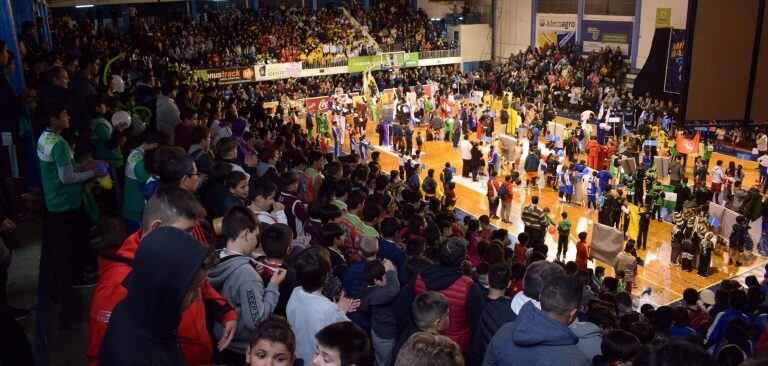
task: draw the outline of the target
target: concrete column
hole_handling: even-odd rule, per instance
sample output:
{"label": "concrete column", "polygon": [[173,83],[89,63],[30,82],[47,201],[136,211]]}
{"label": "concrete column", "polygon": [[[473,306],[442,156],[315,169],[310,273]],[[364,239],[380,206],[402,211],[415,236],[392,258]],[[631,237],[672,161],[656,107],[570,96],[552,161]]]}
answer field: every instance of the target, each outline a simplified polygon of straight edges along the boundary
{"label": "concrete column", "polygon": [[318,11],[318,0],[312,0],[312,12],[315,13]]}

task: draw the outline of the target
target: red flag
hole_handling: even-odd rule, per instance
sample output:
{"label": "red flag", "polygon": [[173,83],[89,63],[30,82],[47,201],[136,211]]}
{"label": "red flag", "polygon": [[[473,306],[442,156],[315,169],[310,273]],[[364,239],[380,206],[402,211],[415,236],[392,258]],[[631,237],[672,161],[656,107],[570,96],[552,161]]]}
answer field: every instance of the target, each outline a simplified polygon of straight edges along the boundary
{"label": "red flag", "polygon": [[697,132],[693,139],[688,139],[683,137],[682,134],[678,135],[676,139],[677,149],[678,153],[685,154],[699,154],[699,146],[700,132]]}

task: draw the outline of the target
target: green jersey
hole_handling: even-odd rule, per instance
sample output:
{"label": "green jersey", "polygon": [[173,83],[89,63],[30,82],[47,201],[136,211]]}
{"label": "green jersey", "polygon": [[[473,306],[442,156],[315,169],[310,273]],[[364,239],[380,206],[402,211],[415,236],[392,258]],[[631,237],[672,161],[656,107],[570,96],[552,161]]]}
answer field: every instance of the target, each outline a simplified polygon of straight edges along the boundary
{"label": "green jersey", "polygon": [[44,197],[47,208],[50,212],[63,212],[73,210],[81,206],[83,197],[82,188],[82,183],[64,184],[60,179],[58,168],[70,165],[74,167],[74,155],[68,143],[58,134],[52,131],[46,130],[41,134],[37,144],[37,155],[40,161],[41,177],[44,193]]}
{"label": "green jersey", "polygon": [[123,156],[119,146],[112,148],[108,148],[105,143],[112,138],[113,126],[103,118],[99,117],[93,119],[90,125],[90,128],[93,134],[91,137],[91,141],[93,146],[93,155],[95,159],[105,161],[109,164],[110,168],[116,168],[124,166]]}
{"label": "green jersey", "polygon": [[139,148],[135,148],[128,157],[125,168],[124,200],[123,205],[123,218],[140,222],[145,203],[144,195],[140,188],[140,184],[145,182],[149,179],[149,175],[145,168],[144,157],[144,151]]}
{"label": "green jersey", "polygon": [[568,236],[570,232],[572,225],[567,219],[563,219],[559,224],[558,223],[557,230],[560,236]]}

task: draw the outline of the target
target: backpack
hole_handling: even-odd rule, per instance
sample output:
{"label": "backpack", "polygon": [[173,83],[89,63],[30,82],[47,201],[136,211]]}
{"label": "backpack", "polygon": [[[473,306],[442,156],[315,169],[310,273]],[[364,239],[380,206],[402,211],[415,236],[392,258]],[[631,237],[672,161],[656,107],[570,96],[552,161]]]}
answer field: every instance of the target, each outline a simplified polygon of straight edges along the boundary
{"label": "backpack", "polygon": [[502,183],[499,188],[497,193],[499,198],[502,199],[506,198],[508,194],[507,189],[507,185],[506,183]]}

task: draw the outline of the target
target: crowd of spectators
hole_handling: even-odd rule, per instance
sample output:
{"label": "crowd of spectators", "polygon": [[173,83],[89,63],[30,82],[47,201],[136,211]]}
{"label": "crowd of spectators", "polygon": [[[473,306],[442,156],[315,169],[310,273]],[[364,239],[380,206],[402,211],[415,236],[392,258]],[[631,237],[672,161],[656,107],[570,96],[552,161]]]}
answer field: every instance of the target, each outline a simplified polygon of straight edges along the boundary
{"label": "crowd of spectators", "polygon": [[[745,289],[733,281],[724,281],[717,293],[687,289],[680,307],[636,305],[620,276],[581,267],[577,262],[546,261],[548,248],[528,234],[490,228],[488,216],[458,218],[451,207],[422,193],[417,169],[385,172],[376,152],[368,160],[353,152],[336,158],[302,123],[264,110],[264,101],[360,89],[359,76],[334,76],[253,84],[245,88],[195,85],[188,67],[212,62],[206,52],[220,53],[223,62],[258,46],[264,61],[301,59],[300,52],[341,42],[344,54],[361,45],[334,20],[340,15],[330,10],[314,19],[303,11],[279,9],[259,21],[253,38],[232,36],[215,29],[217,24],[236,27],[259,18],[232,12],[206,12],[200,30],[184,33],[192,25],[176,22],[141,25],[144,31],[130,37],[103,29],[91,33],[65,23],[54,23],[52,44],[46,46],[33,30],[21,41],[32,46],[22,57],[28,89],[24,99],[8,90],[15,55],[0,45],[3,102],[12,101],[19,118],[23,101],[31,101],[46,210],[42,228],[41,288],[38,312],[49,315],[38,336],[49,343],[53,353],[61,352],[60,328],[73,320],[58,305],[76,300],[79,288],[96,286],[89,318],[89,361],[93,364],[258,364],[267,357],[289,365],[299,358],[306,364],[449,365],[591,365],[735,364],[766,353],[764,282],[748,277]],[[435,82],[442,97],[460,93],[462,86],[494,93],[511,90],[528,102],[570,111],[615,107],[632,99],[621,86],[626,67],[618,53],[608,50],[579,59],[574,50],[545,48],[524,52],[486,72],[462,73],[450,66],[375,73],[380,88],[413,87]],[[440,40],[429,29],[400,19],[415,16],[397,3],[381,2],[403,44],[422,50]],[[91,221],[102,215],[120,219],[128,237],[97,257],[91,246]],[[121,75],[121,83],[99,78],[109,60],[126,49],[128,56],[112,61],[110,74]],[[121,116],[141,117],[136,105],[150,110],[152,119],[130,124]],[[637,98],[643,113],[668,107]],[[0,301],[0,314],[7,318],[9,308]]]}
{"label": "crowd of spectators", "polygon": [[452,42],[443,36],[442,31],[438,25],[433,22],[422,9],[415,11],[409,7],[409,0],[387,0],[371,2],[372,11],[365,11],[362,7],[352,8],[356,18],[363,25],[379,44],[383,51],[402,51],[411,52],[426,51],[452,48]]}

